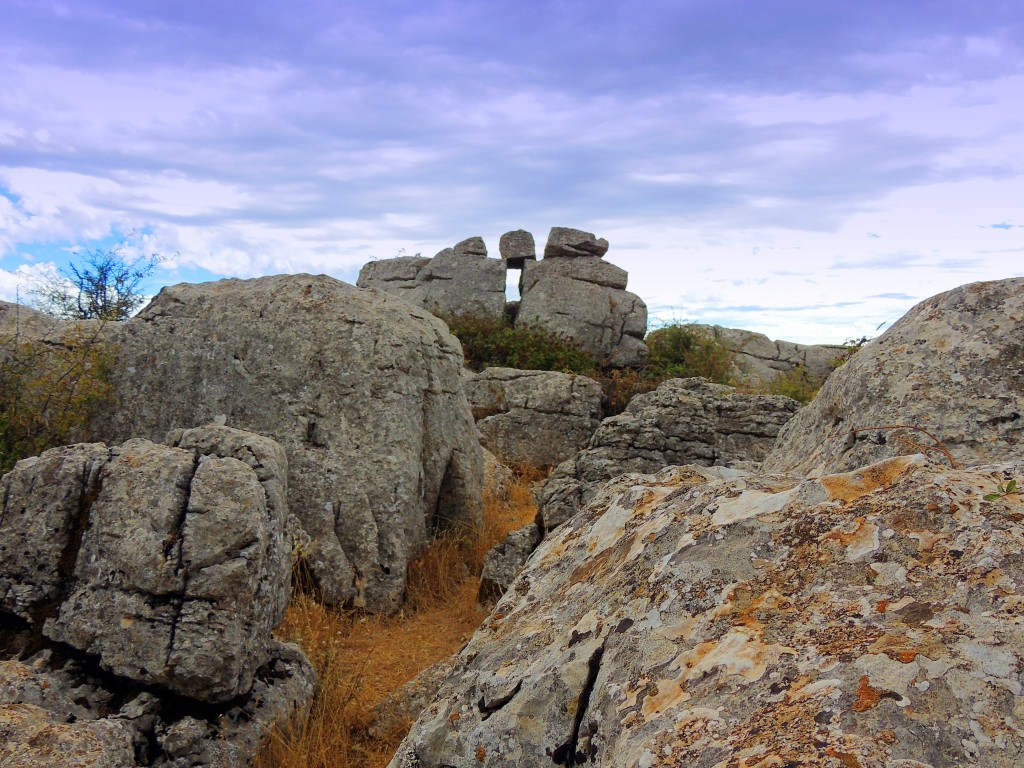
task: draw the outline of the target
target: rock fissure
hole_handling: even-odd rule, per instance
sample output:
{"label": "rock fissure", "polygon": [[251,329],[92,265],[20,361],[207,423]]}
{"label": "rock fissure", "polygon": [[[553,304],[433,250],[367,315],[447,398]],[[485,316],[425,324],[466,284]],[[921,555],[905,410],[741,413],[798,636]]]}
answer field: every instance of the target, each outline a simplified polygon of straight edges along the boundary
{"label": "rock fissure", "polygon": [[477,707],[481,714],[481,721],[485,721],[493,714],[509,704],[520,691],[522,687],[522,680],[519,680],[510,692],[487,703],[485,696],[481,696],[478,702]]}
{"label": "rock fissure", "polygon": [[585,748],[586,752],[580,751],[581,733],[595,688],[607,642],[607,636],[594,652],[588,660],[588,674],[577,702],[574,721],[569,741],[555,749],[552,753],[552,761],[557,765],[562,765],[571,768],[583,764],[592,757],[591,747],[589,740],[593,733],[588,734],[588,743]]}
{"label": "rock fissure", "polygon": [[174,611],[168,633],[168,642],[164,666],[171,667],[171,659],[174,652],[177,632],[186,601],[190,577],[190,569],[186,568],[185,557],[184,538],[192,491],[192,485],[200,465],[201,455],[197,448],[194,452],[193,463],[186,487],[181,509],[175,522],[175,526],[169,544],[172,550],[165,549],[165,559],[169,559],[174,546],[177,546],[177,560],[174,573],[181,577],[180,593],[175,597],[171,597],[171,604]]}

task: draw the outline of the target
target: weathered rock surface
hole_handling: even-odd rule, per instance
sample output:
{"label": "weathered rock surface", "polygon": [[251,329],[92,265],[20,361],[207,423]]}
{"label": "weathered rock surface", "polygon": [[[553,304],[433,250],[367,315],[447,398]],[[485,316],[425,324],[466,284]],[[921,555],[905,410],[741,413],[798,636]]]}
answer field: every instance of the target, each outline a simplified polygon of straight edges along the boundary
{"label": "weathered rock surface", "polygon": [[521,229],[504,233],[499,240],[499,252],[507,267],[513,269],[522,269],[525,261],[536,261],[536,247],[534,237],[530,232]]}
{"label": "weathered rock surface", "polygon": [[406,683],[386,697],[373,710],[373,722],[369,729],[369,734],[375,738],[384,738],[396,732],[400,735],[408,730],[409,726],[432,701],[441,685],[455,667],[457,657],[453,655],[426,668]]}
{"label": "weathered rock surface", "polygon": [[831,372],[842,357],[848,353],[848,348],[840,345],[805,345],[787,341],[771,340],[763,334],[739,329],[725,328],[720,326],[695,324],[693,328],[702,329],[732,352],[734,357],[734,375],[736,379],[755,387],[766,386],[781,374],[800,369],[814,380],[823,381]]}
{"label": "weathered rock surface", "polygon": [[606,239],[596,238],[594,234],[575,229],[562,227],[551,227],[544,252],[544,258],[603,257],[607,252],[609,245]]}
{"label": "weathered rock surface", "polygon": [[60,447],[21,461],[0,480],[0,647],[8,657],[0,660],[0,766],[247,766],[272,728],[281,725],[311,699],[316,675],[299,649],[274,641],[270,633],[281,621],[290,589],[290,542],[286,535],[287,464],[283,448],[266,438],[221,426],[174,432],[178,448],[136,438],[114,448],[96,443]]}
{"label": "weathered rock surface", "polygon": [[206,706],[190,714],[180,699],[162,699],[121,679],[90,674],[81,663],[59,661],[47,651],[25,662],[10,660],[0,661],[0,765],[22,768],[132,768],[139,766],[190,768],[213,766],[220,768],[245,768],[252,764],[259,747],[275,727],[283,727],[298,707],[304,706],[312,699],[315,676],[307,660],[295,646],[272,643],[270,662],[260,670],[249,696],[219,707]]}
{"label": "weathered rock surface", "polygon": [[504,462],[537,467],[549,467],[564,461],[585,446],[601,421],[602,390],[597,382],[585,376],[549,371],[534,371],[505,368],[488,368],[480,373],[465,375],[464,386],[484,446]]}
{"label": "weathered rock surface", "polygon": [[652,392],[634,397],[623,413],[603,421],[585,449],[556,468],[541,492],[538,523],[543,531],[550,531],[580,510],[603,483],[623,473],[632,472],[651,473],[667,466],[689,464],[754,468],[769,453],[781,428],[800,409],[797,402],[781,395],[756,395],[737,392],[733,387],[711,383],[699,378],[667,380]]}
{"label": "weathered rock surface", "polygon": [[[41,626],[44,636],[95,656],[105,669],[144,684],[157,685],[194,699],[218,703],[249,692],[256,669],[267,662],[271,630],[280,623],[289,592],[290,546],[284,535],[287,507],[268,508],[265,492],[252,468],[236,459],[161,446],[139,438],[112,449],[96,443],[57,448],[20,462],[0,482],[0,608]],[[270,470],[286,479],[285,465]]]}
{"label": "weathered rock surface", "polygon": [[534,522],[509,533],[505,540],[490,550],[485,557],[481,575],[478,596],[481,603],[494,602],[507,590],[523,567],[541,540],[541,532]]}
{"label": "weathered rock surface", "polygon": [[515,473],[488,450],[484,447],[482,451],[484,459],[484,499],[489,498],[497,502],[502,502],[508,499],[511,487],[515,477]]}
{"label": "weathered rock surface", "polygon": [[360,288],[375,288],[399,295],[411,303],[437,314],[447,315],[470,314],[500,317],[504,314],[506,283],[506,265],[503,260],[486,258],[487,250],[483,240],[477,236],[463,241],[453,247],[441,251],[432,258],[404,257],[370,262],[363,266],[356,283]]}
{"label": "weathered rock surface", "polygon": [[[16,337],[33,340],[51,338],[57,336],[65,324],[57,319],[24,305],[0,301],[0,343]],[[5,351],[0,344],[0,356]]]}
{"label": "weathered rock surface", "polygon": [[764,469],[806,475],[841,471],[892,455],[914,452],[935,445],[929,437],[916,430],[870,430],[851,434],[852,429],[871,426],[908,425],[924,428],[942,442],[959,464],[969,465],[1020,457],[1024,446],[1024,277],[965,285],[919,303],[880,337],[866,344],[830,376],[813,402],[785,427]]}
{"label": "weathered rock surface", "polygon": [[638,296],[613,285],[625,284],[625,271],[591,256],[570,259],[556,258],[525,263],[521,284],[522,295],[516,318],[516,325],[537,325],[572,340],[611,366],[638,366],[646,360],[647,349],[642,340],[647,330],[647,307]]}
{"label": "weathered rock surface", "polygon": [[96,426],[109,442],[137,435],[160,441],[170,429],[219,422],[273,438],[283,446],[289,463],[288,506],[311,540],[303,555],[328,602],[389,610],[397,608],[404,592],[407,563],[421,551],[435,527],[450,519],[476,525],[481,511],[482,460],[473,422],[461,385],[462,351],[441,320],[387,293],[360,290],[325,276],[296,275],[168,287],[121,329],[119,360],[112,378],[121,406]]}
{"label": "weathered rock surface", "polygon": [[1021,463],[955,471],[919,456],[894,458],[856,471],[802,482],[782,475],[746,473],[725,468],[675,467],[653,476],[626,475],[607,485],[585,511],[548,537],[459,657],[458,664],[390,763],[392,768],[553,765],[717,767],[807,765],[873,768],[938,768],[951,765],[1018,766],[1024,747],[1024,630],[1021,626],[1024,496],[1013,493],[988,502],[982,497],[1024,471]]}

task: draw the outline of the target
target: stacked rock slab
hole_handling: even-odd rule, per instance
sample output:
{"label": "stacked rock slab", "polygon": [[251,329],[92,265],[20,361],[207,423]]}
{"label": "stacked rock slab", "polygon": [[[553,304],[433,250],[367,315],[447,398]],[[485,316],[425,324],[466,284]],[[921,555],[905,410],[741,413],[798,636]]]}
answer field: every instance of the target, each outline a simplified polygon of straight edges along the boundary
{"label": "stacked rock slab", "polygon": [[[878,338],[866,344],[830,376],[813,402],[784,428],[764,468],[804,475],[842,471],[888,456],[922,450],[941,456],[940,448],[948,450],[956,462],[970,466],[1010,455],[1020,456],[1024,445],[1024,277],[964,285],[921,302]],[[863,428],[896,425],[918,428],[855,431]]]}
{"label": "stacked rock slab", "polygon": [[567,459],[585,446],[599,425],[601,418],[602,389],[597,382],[585,376],[549,371],[534,371],[505,368],[488,368],[478,374],[467,373],[464,380],[466,392],[484,446],[504,462],[541,468],[550,467]]}
{"label": "stacked rock slab", "polygon": [[508,269],[523,269],[526,261],[536,261],[536,245],[532,233],[524,230],[514,230],[503,234],[499,241],[499,252]]}
{"label": "stacked rock slab", "polygon": [[802,481],[781,475],[699,467],[669,468],[654,476],[626,475],[607,485],[582,513],[547,537],[514,584],[457,658],[456,666],[400,747],[390,767],[547,765],[580,766],[860,766],[864,768],[939,768],[952,765],[1019,766],[1024,749],[1024,697],[1020,678],[1024,640],[1018,609],[1023,602],[1024,495],[1012,494],[986,500],[1007,477],[1024,477],[1020,462],[957,471],[919,456],[893,458],[855,471]]}
{"label": "stacked rock slab", "polygon": [[[18,463],[0,482],[0,616],[18,617],[22,623],[4,621],[3,647],[44,648],[26,663],[11,659],[0,662],[0,732],[7,725],[19,732],[18,752],[46,765],[52,740],[65,738],[115,765],[157,764],[147,745],[164,737],[157,730],[182,730],[182,709],[205,713],[194,724],[205,734],[179,750],[191,765],[216,753],[222,765],[244,765],[272,726],[280,724],[309,699],[313,686],[312,670],[298,649],[275,642],[270,633],[281,621],[290,591],[290,542],[285,534],[287,465],[282,447],[261,436],[215,427],[181,436],[196,447],[185,450],[136,438],[114,448],[97,443],[59,447]],[[233,726],[219,720],[233,711],[238,715]],[[67,728],[69,718],[83,723]]]}
{"label": "stacked rock slab", "polygon": [[726,347],[733,354],[733,375],[735,379],[755,387],[769,386],[778,376],[800,369],[813,381],[823,382],[849,351],[848,347],[835,345],[805,345],[787,341],[773,340],[762,334],[745,330],[695,324],[692,328],[703,330]]}
{"label": "stacked rock slab", "polygon": [[368,262],[360,271],[356,285],[361,288],[375,288],[399,295],[414,305],[422,307],[435,314],[446,315],[472,314],[499,318],[503,316],[505,305],[506,277],[505,261],[496,259],[488,259],[486,247],[481,237],[472,237],[440,252],[432,258],[404,257]]}
{"label": "stacked rock slab", "polygon": [[461,384],[462,350],[440,319],[391,295],[373,290],[361,290],[325,276],[296,275],[168,287],[121,329],[118,362],[111,379],[120,404],[96,428],[109,441],[136,435],[159,441],[172,427],[192,427],[215,421],[271,437],[283,446],[289,463],[288,506],[303,534],[301,553],[326,601],[393,611],[403,600],[407,563],[422,550],[435,529],[448,523],[476,525],[481,515],[482,458],[474,424]]}
{"label": "stacked rock slab", "polygon": [[521,298],[516,319],[517,325],[536,325],[571,339],[610,366],[640,366],[647,358],[647,349],[643,342],[647,326],[647,308],[637,295],[625,291],[627,276],[625,271],[602,260],[608,248],[608,241],[579,230],[556,227],[551,230],[542,261],[525,262],[520,286]]}
{"label": "stacked rock slab", "polygon": [[577,513],[606,481],[626,472],[655,472],[667,466],[689,464],[753,469],[766,457],[782,428],[800,408],[797,402],[785,396],[745,394],[728,385],[714,384],[700,378],[667,380],[652,392],[634,397],[622,414],[603,420],[586,448],[558,466],[545,484],[541,493],[538,526],[546,533]]}

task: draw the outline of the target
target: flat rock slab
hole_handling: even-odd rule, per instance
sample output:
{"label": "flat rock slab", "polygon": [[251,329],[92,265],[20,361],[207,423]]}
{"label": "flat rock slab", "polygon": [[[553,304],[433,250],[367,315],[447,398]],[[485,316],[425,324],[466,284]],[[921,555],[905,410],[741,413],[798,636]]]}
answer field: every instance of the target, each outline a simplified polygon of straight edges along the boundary
{"label": "flat rock slab", "polygon": [[1024,478],[1023,463],[953,470],[918,456],[893,458],[852,472],[803,481],[777,474],[754,474],[721,468],[675,467],[653,476],[626,475],[607,485],[583,512],[548,537],[458,658],[458,664],[394,757],[391,768],[550,765],[637,766],[860,766],[864,768],[941,768],[952,765],[1019,766],[1024,749],[1024,699],[1020,673],[1024,660],[1022,528],[1024,497],[1017,493],[984,500],[1010,477]]}

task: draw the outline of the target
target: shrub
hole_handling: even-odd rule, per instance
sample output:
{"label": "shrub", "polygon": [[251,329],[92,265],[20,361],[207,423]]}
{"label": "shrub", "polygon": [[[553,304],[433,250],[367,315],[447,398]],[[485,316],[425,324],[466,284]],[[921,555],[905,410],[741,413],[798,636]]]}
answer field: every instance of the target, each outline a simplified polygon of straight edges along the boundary
{"label": "shrub", "polygon": [[821,387],[823,381],[811,375],[801,366],[779,375],[768,384],[763,391],[768,394],[777,394],[789,397],[805,405],[812,401]]}
{"label": "shrub", "polygon": [[644,372],[646,377],[661,379],[701,376],[717,383],[732,384],[733,353],[708,330],[684,323],[672,323],[651,331],[644,339],[651,353]]}
{"label": "shrub", "polygon": [[0,337],[0,473],[9,470],[17,460],[40,453],[48,448],[90,439],[89,424],[100,409],[110,406],[114,397],[109,375],[115,359],[115,350],[102,339],[102,325],[71,325],[54,340],[27,340],[15,334]]}
{"label": "shrub", "polygon": [[573,373],[590,374],[598,370],[598,360],[571,341],[539,327],[513,326],[505,319],[464,314],[443,317],[451,332],[461,341],[466,365],[477,372],[487,367],[507,367],[530,370],[546,370]]}

